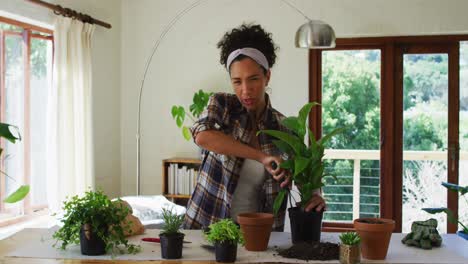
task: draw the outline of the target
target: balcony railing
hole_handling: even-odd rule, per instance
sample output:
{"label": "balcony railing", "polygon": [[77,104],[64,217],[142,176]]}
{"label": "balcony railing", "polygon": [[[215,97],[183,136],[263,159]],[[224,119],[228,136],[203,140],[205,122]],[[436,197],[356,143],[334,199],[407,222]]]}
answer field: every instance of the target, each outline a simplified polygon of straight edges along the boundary
{"label": "balcony railing", "polygon": [[[380,160],[380,150],[344,150],[326,149],[325,154],[325,160],[347,160],[351,162],[352,167],[348,169],[344,176],[339,173],[334,173],[337,177],[339,182],[346,182],[340,183],[328,184],[325,188],[325,194],[327,198],[328,209],[326,212],[327,221],[349,221],[363,216],[374,217],[379,216],[380,206],[380,195],[380,167],[368,168],[361,168],[362,161],[376,161]],[[403,156],[403,161],[447,161],[447,151],[404,151]],[[460,151],[460,164],[464,161],[468,161],[468,152]],[[369,170],[371,175],[361,175],[362,170]],[[370,211],[361,211],[361,207],[374,209]],[[352,212],[348,209],[352,204]],[[348,220],[341,219],[345,216]],[[361,181],[367,182],[361,185]]]}

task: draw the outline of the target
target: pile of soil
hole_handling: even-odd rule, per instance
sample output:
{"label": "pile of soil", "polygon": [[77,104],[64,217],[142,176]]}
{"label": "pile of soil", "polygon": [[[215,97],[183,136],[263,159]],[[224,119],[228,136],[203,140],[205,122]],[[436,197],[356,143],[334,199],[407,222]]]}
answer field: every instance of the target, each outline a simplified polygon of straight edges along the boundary
{"label": "pile of soil", "polygon": [[283,257],[287,258],[291,258],[303,260],[335,260],[339,259],[339,245],[334,243],[324,242],[315,242],[311,241],[309,242],[302,242],[295,244],[290,248],[281,250],[277,250],[278,254]]}

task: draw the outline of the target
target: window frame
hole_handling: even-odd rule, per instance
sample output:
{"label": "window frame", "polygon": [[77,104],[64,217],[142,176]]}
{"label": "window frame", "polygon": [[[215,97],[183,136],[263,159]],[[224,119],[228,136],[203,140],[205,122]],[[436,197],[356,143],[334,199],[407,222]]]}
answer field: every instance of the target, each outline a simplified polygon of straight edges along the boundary
{"label": "window frame", "polygon": [[[370,37],[356,38],[337,38],[336,47],[328,50],[352,50],[379,49],[381,53],[381,113],[380,142],[381,146],[380,159],[381,164],[380,177],[380,217],[394,219],[396,223],[395,232],[402,232],[402,176],[402,162],[403,158],[402,141],[402,118],[403,114],[402,107],[402,82],[398,83],[398,73],[394,71],[402,68],[402,52],[411,47],[424,48],[412,51],[416,52],[433,51],[435,47],[442,45],[450,49],[442,49],[449,54],[449,111],[457,115],[449,115],[449,121],[452,125],[448,132],[448,147],[457,149],[453,152],[449,151],[447,158],[448,162],[455,154],[455,170],[448,169],[448,182],[458,183],[459,171],[459,146],[458,142],[459,114],[459,42],[468,40],[468,35],[440,35],[428,36],[421,36]],[[309,102],[315,101],[320,103],[322,98],[322,50],[309,50]],[[322,136],[322,115],[321,108],[313,108],[309,117],[309,126],[317,137]],[[339,232],[353,229],[353,223],[340,222],[324,222],[322,230],[326,232]],[[453,192],[447,192],[448,207],[458,213],[458,194]],[[448,223],[447,231],[454,234],[457,230],[457,225]]]}
{"label": "window frame", "polygon": [[[24,149],[24,171],[23,180],[24,184],[31,184],[30,175],[30,129],[30,81],[31,71],[30,67],[31,59],[31,39],[42,39],[51,41],[52,47],[52,57],[53,55],[53,30],[30,24],[0,16],[0,22],[23,28],[22,32],[0,29],[0,63],[1,69],[5,69],[5,47],[4,45],[6,36],[11,35],[16,35],[22,37],[24,72],[24,102],[25,100],[24,119],[25,126],[22,134],[22,138]],[[12,224],[28,219],[35,211],[48,208],[48,204],[35,205],[31,205],[31,199],[29,194],[24,200],[23,208],[24,210],[24,215],[13,219],[8,219],[0,221],[0,227]],[[5,89],[5,71],[0,71],[0,120],[3,120],[5,115]],[[5,208],[5,204],[2,199],[6,198],[6,176],[0,173],[0,213],[7,213],[11,211]],[[0,169],[4,172],[4,163],[2,159],[0,163]],[[4,149],[4,139],[0,139],[0,146]],[[47,34],[45,35],[34,33],[32,31]]]}

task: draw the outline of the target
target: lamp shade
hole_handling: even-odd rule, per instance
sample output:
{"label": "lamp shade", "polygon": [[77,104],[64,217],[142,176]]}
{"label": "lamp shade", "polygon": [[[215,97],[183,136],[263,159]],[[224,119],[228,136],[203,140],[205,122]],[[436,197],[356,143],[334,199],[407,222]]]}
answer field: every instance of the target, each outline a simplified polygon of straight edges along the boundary
{"label": "lamp shade", "polygon": [[319,49],[334,48],[336,44],[335,43],[335,35],[334,31],[331,26],[324,22],[319,20],[310,20],[304,24],[297,30],[295,40],[296,47],[302,48],[315,49]]}

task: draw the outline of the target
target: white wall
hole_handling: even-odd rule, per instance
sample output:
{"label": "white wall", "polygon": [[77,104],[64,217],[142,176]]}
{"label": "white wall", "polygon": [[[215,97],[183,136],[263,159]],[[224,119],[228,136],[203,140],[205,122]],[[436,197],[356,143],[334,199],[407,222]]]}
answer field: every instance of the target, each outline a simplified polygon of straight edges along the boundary
{"label": "white wall", "polygon": [[[120,154],[120,64],[121,4],[121,0],[82,0],[78,1],[68,0],[55,0],[47,2],[56,3],[82,12],[109,23],[114,27],[110,30],[97,26],[94,34],[93,41],[92,61],[93,65],[93,102],[92,106],[94,111],[93,126],[94,148],[94,155],[96,186],[101,187],[109,196],[114,197],[120,195],[120,181],[121,175]],[[52,11],[22,0],[0,0],[0,10],[5,11],[11,14],[18,15],[34,20],[28,22],[39,23],[46,27],[52,27],[54,16]],[[19,17],[15,18],[24,19]]]}
{"label": "white wall", "polygon": [[[194,92],[199,89],[211,91],[230,91],[227,75],[218,62],[219,53],[215,45],[226,30],[239,25],[244,21],[253,21],[259,23],[272,33],[275,41],[281,48],[278,54],[279,59],[273,70],[271,82],[273,106],[287,115],[293,114],[307,101],[308,95],[308,54],[307,50],[296,49],[293,45],[294,34],[298,27],[305,22],[301,15],[279,0],[256,0],[254,5],[250,0],[206,0],[183,16],[171,29],[159,47],[151,63],[144,88],[142,107],[142,193],[147,194],[161,193],[161,160],[173,156],[196,156],[196,148],[194,144],[183,140],[170,115],[170,109],[173,104],[189,105]],[[438,34],[468,33],[468,20],[465,13],[468,8],[468,1],[460,0],[360,0],[331,0],[323,1],[301,0],[289,0],[311,18],[325,20],[333,26],[338,37]],[[122,194],[135,194],[136,134],[137,100],[140,80],[146,60],[154,43],[176,14],[195,1],[143,0],[136,1],[122,0],[122,89],[121,106]]]}

